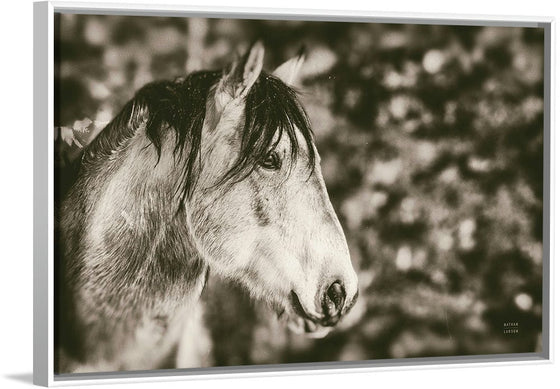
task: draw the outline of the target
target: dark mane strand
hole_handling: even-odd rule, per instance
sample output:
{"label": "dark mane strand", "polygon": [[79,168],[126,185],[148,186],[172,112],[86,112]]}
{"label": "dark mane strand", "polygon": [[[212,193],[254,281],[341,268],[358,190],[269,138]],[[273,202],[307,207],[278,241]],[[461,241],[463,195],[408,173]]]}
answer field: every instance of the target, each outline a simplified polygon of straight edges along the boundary
{"label": "dark mane strand", "polygon": [[243,130],[240,154],[236,163],[225,176],[223,181],[230,180],[239,181],[244,179],[257,165],[277,143],[285,132],[288,136],[290,143],[291,159],[292,163],[296,158],[300,147],[297,137],[297,129],[303,135],[309,155],[308,163],[310,168],[315,164],[315,154],[313,144],[313,135],[307,114],[297,99],[297,93],[277,78],[263,72],[248,94],[245,109],[245,122]]}
{"label": "dark mane strand", "polygon": [[[139,90],[133,98],[84,151],[82,164],[88,164],[110,157],[114,151],[123,148],[141,126],[145,125],[146,134],[160,157],[163,136],[165,131],[173,131],[176,139],[174,154],[185,163],[181,184],[178,188],[183,199],[190,197],[196,183],[196,164],[200,162],[200,152],[202,129],[206,112],[206,103],[210,90],[218,81],[223,73],[217,71],[194,72],[180,81],[159,81],[148,84]],[[275,145],[285,131],[290,141],[292,161],[296,159],[299,148],[297,129],[303,134],[308,152],[310,168],[314,165],[315,157],[312,132],[307,115],[298,100],[296,92],[275,77],[263,72],[248,94],[245,109],[245,119],[239,156],[233,167],[227,172],[222,181],[240,181],[248,175]]]}

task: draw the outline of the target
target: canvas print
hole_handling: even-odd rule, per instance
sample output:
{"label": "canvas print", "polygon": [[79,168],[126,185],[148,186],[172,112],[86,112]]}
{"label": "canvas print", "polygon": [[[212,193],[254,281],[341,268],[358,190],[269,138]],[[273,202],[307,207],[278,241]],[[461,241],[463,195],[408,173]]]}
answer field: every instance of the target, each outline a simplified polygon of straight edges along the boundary
{"label": "canvas print", "polygon": [[544,30],[539,28],[140,16],[55,14],[55,261],[54,370],[58,374],[369,360],[541,352],[543,345],[543,246]]}

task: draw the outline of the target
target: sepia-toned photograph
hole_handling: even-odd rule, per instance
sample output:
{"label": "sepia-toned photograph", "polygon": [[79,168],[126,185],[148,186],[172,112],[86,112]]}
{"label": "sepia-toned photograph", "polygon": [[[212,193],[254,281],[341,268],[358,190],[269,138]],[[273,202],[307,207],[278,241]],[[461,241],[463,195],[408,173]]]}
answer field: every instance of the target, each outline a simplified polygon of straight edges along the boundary
{"label": "sepia-toned photograph", "polygon": [[545,41],[544,28],[397,23],[103,15],[58,12],[54,20],[54,375],[266,365],[344,362],[535,353],[543,351],[543,262]]}

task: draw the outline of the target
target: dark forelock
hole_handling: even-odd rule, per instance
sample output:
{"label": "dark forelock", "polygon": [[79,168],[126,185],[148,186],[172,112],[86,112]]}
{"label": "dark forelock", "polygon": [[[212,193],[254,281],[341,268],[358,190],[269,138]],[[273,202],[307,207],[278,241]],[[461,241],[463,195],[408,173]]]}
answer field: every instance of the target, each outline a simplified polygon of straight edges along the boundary
{"label": "dark forelock", "polygon": [[[144,122],[146,134],[160,156],[162,139],[166,131],[174,131],[176,141],[174,152],[184,164],[183,175],[180,179],[183,198],[190,197],[194,188],[196,167],[200,162],[200,150],[202,129],[206,112],[206,102],[211,89],[220,79],[222,72],[216,71],[194,72],[182,80],[174,81],[159,81],[148,84],[139,90],[135,96],[84,151],[84,163],[95,161],[107,156],[127,142]],[[307,115],[297,98],[297,93],[277,78],[262,72],[246,97],[245,120],[241,136],[241,148],[235,164],[223,177],[223,181],[240,181],[247,176],[275,145],[284,133],[289,137],[291,152],[291,157],[294,161],[300,147],[297,136],[298,129],[303,136],[308,151],[310,168],[314,165],[315,155],[313,144],[313,135]]]}

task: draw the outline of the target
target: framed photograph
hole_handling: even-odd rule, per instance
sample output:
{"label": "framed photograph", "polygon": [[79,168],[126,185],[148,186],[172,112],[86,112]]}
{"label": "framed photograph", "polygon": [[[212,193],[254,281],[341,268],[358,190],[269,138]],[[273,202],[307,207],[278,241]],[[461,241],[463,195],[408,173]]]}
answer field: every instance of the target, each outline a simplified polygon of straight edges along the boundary
{"label": "framed photograph", "polygon": [[540,361],[550,359],[550,244],[551,18],[388,15],[255,9],[253,13],[234,9],[105,5],[35,2],[34,382],[48,386],[115,381],[166,380],[213,374],[250,374],[331,369],[372,369],[388,366],[508,361]]}

